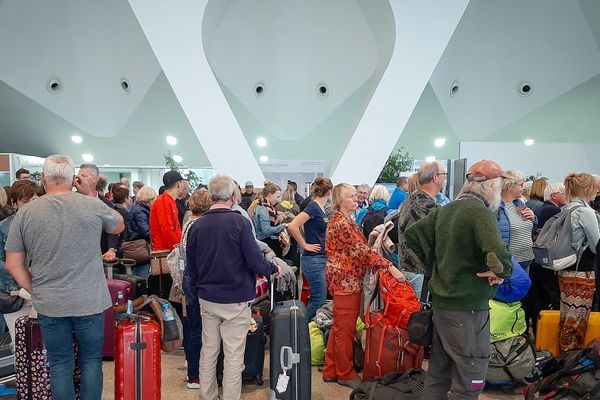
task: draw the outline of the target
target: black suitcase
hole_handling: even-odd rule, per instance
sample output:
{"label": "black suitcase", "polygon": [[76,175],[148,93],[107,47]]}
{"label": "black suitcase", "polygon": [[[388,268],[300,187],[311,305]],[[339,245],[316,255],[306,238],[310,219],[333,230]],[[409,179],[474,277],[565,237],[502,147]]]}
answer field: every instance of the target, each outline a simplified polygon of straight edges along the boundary
{"label": "black suitcase", "polygon": [[148,295],[148,284],[146,279],[131,275],[119,274],[113,274],[113,279],[122,280],[131,283],[132,293],[132,299],[136,299],[144,295]]}
{"label": "black suitcase", "polygon": [[[270,341],[270,385],[271,391],[270,400],[309,400],[311,396],[311,357],[310,342],[308,330],[308,321],[304,304],[297,300],[290,300],[274,304],[271,314]],[[284,368],[289,379],[287,386],[281,391],[276,387]]]}
{"label": "black suitcase", "polygon": [[[244,362],[245,368],[242,374],[242,380],[254,380],[259,386],[264,384],[263,375],[265,348],[265,339],[264,326],[261,317],[254,317],[256,321],[258,329],[254,332],[248,331],[244,357]],[[221,345],[221,350],[217,362],[217,380],[220,384],[222,383],[224,363],[224,355],[223,348]]]}

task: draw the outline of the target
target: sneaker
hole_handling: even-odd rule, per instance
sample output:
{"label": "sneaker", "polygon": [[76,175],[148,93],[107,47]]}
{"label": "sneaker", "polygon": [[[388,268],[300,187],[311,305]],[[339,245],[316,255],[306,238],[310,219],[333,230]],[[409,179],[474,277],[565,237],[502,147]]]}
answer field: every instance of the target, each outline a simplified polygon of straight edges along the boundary
{"label": "sneaker", "polygon": [[347,381],[341,380],[337,380],[337,383],[340,385],[345,386],[350,388],[355,389],[361,384],[361,382],[360,378],[356,377],[352,379]]}
{"label": "sneaker", "polygon": [[193,378],[195,379],[188,380],[187,387],[189,389],[199,389],[200,387],[199,378]]}

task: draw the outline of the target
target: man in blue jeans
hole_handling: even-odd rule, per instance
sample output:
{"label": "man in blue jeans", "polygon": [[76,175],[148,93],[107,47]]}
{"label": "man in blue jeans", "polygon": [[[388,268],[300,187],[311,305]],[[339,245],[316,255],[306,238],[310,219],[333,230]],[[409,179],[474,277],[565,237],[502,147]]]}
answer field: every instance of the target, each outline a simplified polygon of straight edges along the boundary
{"label": "man in blue jeans", "polygon": [[[74,336],[79,346],[79,364],[81,371],[80,400],[100,400],[102,395],[102,348],[104,336],[104,311],[112,305],[102,266],[102,256],[98,245],[102,231],[118,235],[124,228],[124,222],[120,215],[97,198],[72,192],[75,174],[73,161],[65,156],[55,155],[47,158],[43,167],[42,180],[47,194],[34,202],[22,207],[15,217],[6,244],[6,268],[20,286],[32,294],[33,306],[37,313],[50,366],[52,395],[57,400],[75,400],[75,389],[73,383],[74,359],[72,341]],[[30,268],[24,265],[27,257]]]}

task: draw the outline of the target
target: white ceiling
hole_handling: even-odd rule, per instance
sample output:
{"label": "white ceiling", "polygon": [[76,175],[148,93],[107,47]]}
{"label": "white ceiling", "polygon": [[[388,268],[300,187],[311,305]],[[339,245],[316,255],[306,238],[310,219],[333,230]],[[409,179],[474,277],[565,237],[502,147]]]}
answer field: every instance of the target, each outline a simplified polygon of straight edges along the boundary
{"label": "white ceiling", "polygon": [[[69,154],[79,163],[83,152],[93,153],[98,164],[143,166],[163,164],[162,154],[169,149],[163,138],[170,133],[180,140],[173,150],[182,154],[185,165],[209,166],[208,160],[127,2],[112,0],[100,3],[89,0],[57,0],[48,2],[0,1],[0,151],[44,156],[57,152]],[[204,38],[207,55],[227,99],[256,156],[265,150],[272,159],[337,159],[361,117],[387,63],[389,21],[385,14],[387,1],[309,1],[304,8],[297,3],[261,2],[262,6],[249,8],[246,1],[209,1],[210,18],[206,14]],[[565,140],[598,141],[600,120],[592,105],[600,103],[600,61],[600,0],[505,0],[501,2],[471,1],[398,143],[407,145],[417,157],[428,155],[432,139],[447,133],[449,157],[459,155],[453,148],[461,140],[515,140],[521,131],[539,128],[535,133],[537,141],[555,141],[564,130]],[[47,79],[60,77],[65,89],[55,96],[46,90]],[[533,91],[529,97],[518,96],[515,85],[524,80],[532,82]],[[316,95],[316,83],[326,80],[331,93],[324,101]],[[253,95],[254,83],[260,80],[265,82],[266,93],[260,100]],[[269,146],[261,150],[255,146],[255,137],[268,136]],[[120,86],[121,77],[128,77],[132,91],[125,95]],[[74,133],[84,136],[83,145],[73,145],[68,138]],[[450,98],[450,85],[457,79],[461,84],[458,94]]]}

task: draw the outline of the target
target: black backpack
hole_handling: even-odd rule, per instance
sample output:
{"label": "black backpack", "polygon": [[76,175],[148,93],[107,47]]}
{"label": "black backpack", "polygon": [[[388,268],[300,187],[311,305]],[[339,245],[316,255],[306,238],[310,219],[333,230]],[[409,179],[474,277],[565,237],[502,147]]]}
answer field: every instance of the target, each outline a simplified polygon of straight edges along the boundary
{"label": "black backpack", "polygon": [[403,372],[390,372],[377,381],[361,383],[350,395],[350,400],[416,400],[421,399],[421,393],[424,387],[425,372],[420,369],[410,369]]}
{"label": "black backpack", "polygon": [[524,391],[525,399],[529,400],[546,399],[561,399],[565,400],[578,399],[600,399],[600,338],[596,338],[587,349],[569,351],[561,355],[542,369],[543,377],[540,381],[528,385]]}
{"label": "black backpack", "polygon": [[374,228],[383,223],[389,209],[387,206],[382,209],[378,211],[374,210],[372,207],[368,207],[368,211],[362,220],[362,229],[363,233],[367,239]]}

